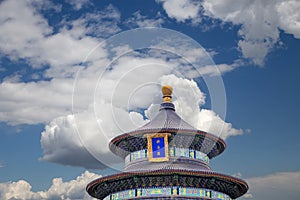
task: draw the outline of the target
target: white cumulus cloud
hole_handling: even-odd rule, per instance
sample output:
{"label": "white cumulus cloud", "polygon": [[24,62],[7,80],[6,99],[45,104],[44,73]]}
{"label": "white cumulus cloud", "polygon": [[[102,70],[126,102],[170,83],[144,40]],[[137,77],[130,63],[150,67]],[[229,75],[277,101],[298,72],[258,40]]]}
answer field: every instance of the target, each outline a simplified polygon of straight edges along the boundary
{"label": "white cumulus cloud", "polygon": [[170,18],[174,18],[175,19],[179,22],[184,22],[188,20],[191,20],[195,22],[199,22],[200,19],[199,14],[201,7],[201,5],[199,1],[191,0],[157,0],[157,2],[162,3],[163,7]]}
{"label": "white cumulus cloud", "polygon": [[31,49],[29,45],[33,46],[39,41],[45,38],[48,33],[49,35],[52,31],[52,28],[48,26],[48,22],[39,14],[29,1],[3,1],[0,5],[0,50],[5,54],[14,59],[21,57],[25,58],[29,58],[37,53],[38,49]]}
{"label": "white cumulus cloud", "polygon": [[272,174],[266,176],[258,177],[251,178],[246,180],[248,182],[250,189],[248,194],[244,196],[244,199],[267,200],[283,200],[281,199],[298,200],[299,198],[300,184],[300,174],[299,170],[294,172],[283,172]]}
{"label": "white cumulus cloud", "polygon": [[230,136],[239,135],[243,134],[243,130],[233,128],[231,123],[226,122],[212,110],[202,109],[201,108],[205,103],[205,95],[198,87],[195,81],[175,77],[173,74],[168,76],[162,77],[162,84],[172,85],[174,88],[174,92],[175,98],[174,103],[178,111],[177,111],[184,120],[188,122],[196,128],[200,130],[206,131],[221,137],[225,139]]}
{"label": "white cumulus cloud", "polygon": [[300,7],[300,2],[297,0],[247,0],[243,1],[225,0],[206,0],[195,3],[195,1],[189,0],[181,1],[161,0],[163,7],[170,18],[175,18],[178,22],[182,22],[188,19],[195,20],[201,25],[199,19],[203,16],[219,20],[223,23],[230,23],[239,27],[238,35],[240,38],[237,45],[242,53],[244,58],[250,59],[253,63],[259,66],[263,66],[267,55],[280,40],[280,30],[293,35],[296,38],[300,39],[300,15],[298,11]]}
{"label": "white cumulus cloud", "polygon": [[[47,73],[48,76],[53,75],[53,70],[58,75],[70,76],[70,74],[65,74],[61,68],[75,66],[84,61],[93,61],[105,57],[105,52],[94,53],[93,56],[89,56],[89,60],[84,59],[107,35],[101,34],[102,38],[87,36],[92,32],[97,35],[104,32],[111,34],[115,33],[120,29],[112,21],[118,21],[120,16],[118,11],[113,6],[109,6],[97,14],[88,14],[74,21],[71,28],[67,29],[63,26],[58,33],[54,33],[53,29],[38,11],[31,1],[23,1],[21,2],[12,0],[10,1],[5,1],[0,4],[0,51],[6,55],[9,59],[16,60],[25,59],[32,67],[41,68],[45,65],[51,65],[50,70],[52,73]],[[110,19],[111,25],[104,21]]]}
{"label": "white cumulus cloud", "polygon": [[274,46],[280,39],[279,30],[281,30],[293,34],[295,38],[299,38],[300,26],[300,15],[297,9],[300,5],[300,2],[296,0],[275,0],[277,1],[269,0],[242,1],[222,0],[223,1],[215,0],[205,0],[203,3],[203,8],[206,15],[213,18],[219,19],[225,22],[229,22],[235,25],[242,25],[238,33],[241,38],[238,43],[238,45],[242,52],[245,58],[249,58],[256,64],[261,66],[264,64],[265,58]]}
{"label": "white cumulus cloud", "polygon": [[[47,126],[42,134],[41,142],[44,153],[43,160],[69,165],[82,166],[88,168],[100,168],[111,167],[115,164],[124,162],[111,153],[108,148],[109,141],[119,134],[133,130],[145,124],[148,120],[143,117],[144,113],[137,112],[142,109],[150,119],[158,112],[159,103],[161,102],[161,95],[160,88],[156,84],[162,85],[166,84],[174,86],[174,102],[178,114],[185,120],[198,129],[210,132],[225,139],[230,136],[242,134],[244,131],[233,128],[231,123],[227,123],[222,119],[213,111],[199,108],[205,104],[205,95],[200,90],[195,81],[177,77],[174,75],[163,76],[163,75],[152,74],[154,81],[156,77],[160,81],[153,86],[143,86],[143,81],[151,82],[151,73],[148,77],[131,81],[122,80],[120,84],[114,80],[112,85],[104,84],[106,90],[99,91],[101,95],[96,95],[97,101],[86,110],[74,115],[63,116],[55,119]],[[138,76],[139,72],[131,71],[131,76]],[[129,111],[128,106],[137,111]],[[142,87],[141,91],[134,88]],[[118,170],[123,166],[117,165]],[[121,72],[114,73],[123,73],[122,69]]]}
{"label": "white cumulus cloud", "polygon": [[94,199],[87,194],[85,190],[87,183],[101,176],[96,174],[86,171],[85,172],[76,178],[76,179],[65,182],[60,178],[55,178],[52,180],[52,184],[49,189],[45,191],[41,191],[33,192],[32,187],[27,181],[21,180],[14,182],[0,183],[0,198],[6,200],[80,200],[78,199],[85,200],[90,200]]}
{"label": "white cumulus cloud", "polygon": [[296,38],[300,39],[300,15],[299,11],[300,7],[300,2],[296,0],[291,0],[287,1],[282,1],[278,2],[275,6],[275,10],[279,13],[279,27],[287,33],[293,34],[295,37]]}

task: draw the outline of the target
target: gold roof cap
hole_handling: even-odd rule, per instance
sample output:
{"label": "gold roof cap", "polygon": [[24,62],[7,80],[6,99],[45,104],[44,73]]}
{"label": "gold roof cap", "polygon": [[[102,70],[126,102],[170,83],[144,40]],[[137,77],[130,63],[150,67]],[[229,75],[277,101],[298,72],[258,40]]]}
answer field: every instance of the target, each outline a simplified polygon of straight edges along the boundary
{"label": "gold roof cap", "polygon": [[163,102],[171,102],[172,97],[172,93],[173,89],[172,86],[168,85],[163,85],[165,86],[162,86]]}

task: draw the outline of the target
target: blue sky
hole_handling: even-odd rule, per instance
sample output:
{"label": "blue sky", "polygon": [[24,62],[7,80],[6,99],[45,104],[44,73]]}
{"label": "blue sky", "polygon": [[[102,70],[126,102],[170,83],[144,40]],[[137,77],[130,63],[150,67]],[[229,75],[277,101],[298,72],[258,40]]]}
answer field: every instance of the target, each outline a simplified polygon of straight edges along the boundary
{"label": "blue sky", "polygon": [[299,90],[300,10],[300,2],[296,0],[259,0],[251,1],[209,0],[195,1],[191,0],[123,1],[94,1],[90,0],[68,1],[9,0],[0,2],[0,199],[91,199],[85,192],[85,186],[91,180],[123,168],[118,159],[108,152],[107,144],[112,137],[140,126],[154,115],[161,100],[160,85],[171,84],[174,88],[174,103],[179,114],[187,121],[198,128],[215,134],[226,139],[227,147],[224,153],[211,161],[212,170],[240,177],[249,183],[250,191],[243,199],[267,200],[282,199],[299,199],[300,171],[300,160],[298,155],[300,98]]}

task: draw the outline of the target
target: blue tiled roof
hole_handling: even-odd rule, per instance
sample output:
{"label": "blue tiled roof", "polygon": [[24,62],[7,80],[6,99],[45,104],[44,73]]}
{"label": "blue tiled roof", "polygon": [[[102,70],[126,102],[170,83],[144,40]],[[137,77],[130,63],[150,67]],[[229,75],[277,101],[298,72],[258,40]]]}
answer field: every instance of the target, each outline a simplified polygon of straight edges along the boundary
{"label": "blue tiled roof", "polygon": [[150,122],[141,127],[137,129],[138,131],[147,130],[154,130],[152,129],[159,130],[166,130],[170,129],[174,130],[190,130],[197,133],[197,129],[196,129],[180,117],[179,117],[175,111],[175,108],[173,103],[165,103],[165,102],[161,104],[161,106],[160,110],[158,113]]}

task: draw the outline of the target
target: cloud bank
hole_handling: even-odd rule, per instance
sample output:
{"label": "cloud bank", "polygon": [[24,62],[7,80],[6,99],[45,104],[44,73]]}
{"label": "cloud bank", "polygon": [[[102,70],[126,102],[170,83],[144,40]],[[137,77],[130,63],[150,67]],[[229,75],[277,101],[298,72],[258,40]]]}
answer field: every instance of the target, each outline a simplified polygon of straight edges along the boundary
{"label": "cloud bank", "polygon": [[295,171],[297,172],[285,172],[277,173],[261,177],[257,177],[248,179],[247,180],[250,186],[249,194],[247,194],[244,199],[267,200],[280,200],[284,199],[295,200],[299,199],[299,195],[300,187],[299,183],[300,181],[300,171]]}
{"label": "cloud bank", "polygon": [[200,2],[192,0],[179,1],[167,0],[156,1],[161,3],[168,16],[175,19],[179,22],[183,22],[187,20],[195,20],[199,22],[199,18],[206,18],[220,21],[222,23],[229,23],[239,28],[238,32],[239,40],[237,44],[238,49],[242,52],[243,57],[252,61],[256,65],[263,66],[267,55],[280,40],[280,31],[291,34],[296,38],[300,39],[300,15],[298,11],[300,7],[300,2],[297,0],[254,0],[239,1],[229,0],[205,0]]}
{"label": "cloud bank", "polygon": [[[235,68],[236,64],[224,64],[214,65],[210,60],[214,52],[207,52],[199,45],[188,45],[188,38],[179,33],[160,38],[162,32],[167,33],[166,29],[162,29],[151,42],[149,34],[150,29],[139,35],[142,45],[137,42],[129,43],[135,40],[127,35],[128,44],[117,41],[124,38],[122,34],[114,35],[121,30],[120,25],[121,15],[117,8],[111,5],[92,13],[84,13],[76,18],[70,18],[65,16],[61,23],[56,26],[51,26],[48,21],[41,13],[41,9],[46,10],[52,9],[50,2],[46,1],[37,5],[36,1],[3,1],[0,5],[0,52],[13,62],[24,62],[28,71],[32,72],[32,77],[25,77],[20,71],[1,80],[0,87],[0,121],[13,125],[22,124],[35,124],[42,123],[46,124],[41,136],[41,144],[44,155],[39,159],[66,165],[81,166],[88,168],[104,168],[120,162],[108,150],[108,144],[110,139],[118,134],[132,130],[146,123],[148,114],[155,111],[154,107],[160,103],[161,99],[159,90],[161,85],[167,83],[175,86],[176,97],[174,101],[181,116],[197,128],[213,133],[224,138],[235,135],[243,134],[243,130],[235,129],[214,111],[199,108],[205,104],[205,96],[193,79],[216,77]],[[151,20],[138,12],[125,21],[129,24],[135,22],[138,27],[151,26],[160,26],[164,21],[158,13],[156,18]],[[176,9],[182,6],[191,11],[188,15],[178,18],[177,21],[196,20],[196,15],[199,11],[199,4],[194,1],[191,6],[189,0],[182,3],[178,1]],[[81,1],[76,4],[72,4],[74,9],[78,10],[89,4],[85,1]],[[178,17],[173,10],[169,16]],[[54,12],[61,12],[61,8],[57,7]],[[162,2],[165,6],[169,8],[168,2]]]}
{"label": "cloud bank", "polygon": [[60,178],[55,178],[52,180],[52,184],[48,190],[44,191],[32,192],[32,186],[28,182],[24,180],[20,180],[15,182],[0,183],[0,199],[15,200],[69,200],[90,200],[94,199],[87,194],[85,190],[86,184],[96,178],[101,176],[96,174],[86,171],[85,172],[76,178],[76,179],[65,182]]}

